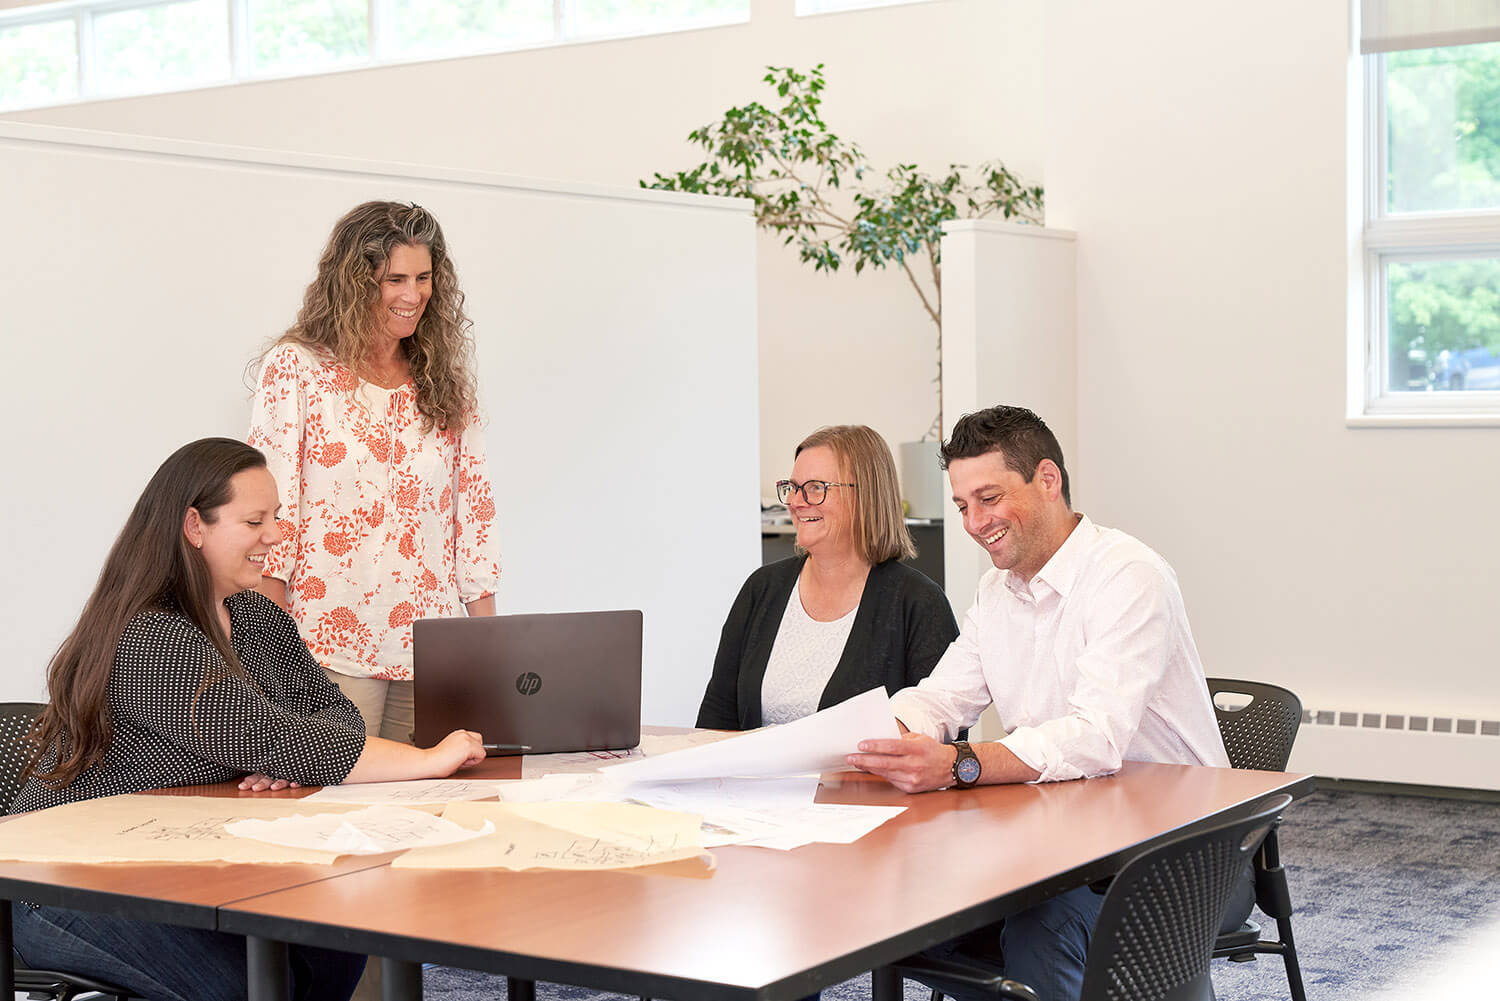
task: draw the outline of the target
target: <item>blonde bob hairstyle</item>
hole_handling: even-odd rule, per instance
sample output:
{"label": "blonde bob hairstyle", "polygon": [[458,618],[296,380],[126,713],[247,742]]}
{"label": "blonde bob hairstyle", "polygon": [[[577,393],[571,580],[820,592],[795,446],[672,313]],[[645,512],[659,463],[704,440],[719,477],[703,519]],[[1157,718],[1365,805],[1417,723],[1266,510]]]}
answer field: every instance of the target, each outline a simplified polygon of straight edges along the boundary
{"label": "blonde bob hairstyle", "polygon": [[365,369],[379,326],[374,306],[380,299],[380,281],[395,246],[426,247],[432,258],[431,296],[413,334],[401,342],[415,390],[415,402],[425,429],[461,429],[476,411],[477,390],[473,373],[472,325],[463,308],[464,300],[440,225],[430,212],[415,204],[373,201],[357,205],[336,223],[320,259],[317,275],[307,288],[295,323],[266,350],[287,342],[302,345],[360,375]]}
{"label": "blonde bob hairstyle", "polygon": [[820,428],[803,440],[795,449],[794,458],[806,449],[825,446],[833,450],[843,481],[855,484],[852,527],[857,552],[872,566],[894,559],[910,559],[916,555],[916,549],[905,523],[904,510],[892,453],[883,438],[870,427],[859,425],[840,425]]}

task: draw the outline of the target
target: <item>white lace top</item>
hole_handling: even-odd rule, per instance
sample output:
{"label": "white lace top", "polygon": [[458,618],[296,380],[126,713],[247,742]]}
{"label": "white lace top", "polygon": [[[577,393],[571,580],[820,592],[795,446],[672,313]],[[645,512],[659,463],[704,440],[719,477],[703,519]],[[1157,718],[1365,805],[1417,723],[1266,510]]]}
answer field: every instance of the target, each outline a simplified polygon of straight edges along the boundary
{"label": "white lace top", "polygon": [[858,611],[858,606],[837,620],[822,622],[812,619],[801,604],[799,581],[793,587],[769,657],[762,685],[762,717],[765,724],[786,723],[817,712],[820,698],[841,657]]}

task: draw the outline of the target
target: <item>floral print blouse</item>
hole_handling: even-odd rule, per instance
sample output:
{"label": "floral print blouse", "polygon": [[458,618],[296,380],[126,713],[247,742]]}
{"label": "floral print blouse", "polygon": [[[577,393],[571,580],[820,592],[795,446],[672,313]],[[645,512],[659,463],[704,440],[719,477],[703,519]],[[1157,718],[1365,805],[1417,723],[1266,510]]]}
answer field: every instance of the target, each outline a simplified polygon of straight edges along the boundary
{"label": "floral print blouse", "polygon": [[500,571],[494,495],[487,469],[483,428],[477,415],[461,428],[424,431],[411,383],[388,390],[360,380],[345,366],[322,359],[301,345],[281,344],[266,357],[260,373],[247,442],[264,452],[280,490],[282,542],[267,555],[263,573],[286,582],[288,599],[303,638],[320,665],[343,675],[403,681],[412,678],[411,624],[416,618],[462,616],[461,605],[496,593]]}

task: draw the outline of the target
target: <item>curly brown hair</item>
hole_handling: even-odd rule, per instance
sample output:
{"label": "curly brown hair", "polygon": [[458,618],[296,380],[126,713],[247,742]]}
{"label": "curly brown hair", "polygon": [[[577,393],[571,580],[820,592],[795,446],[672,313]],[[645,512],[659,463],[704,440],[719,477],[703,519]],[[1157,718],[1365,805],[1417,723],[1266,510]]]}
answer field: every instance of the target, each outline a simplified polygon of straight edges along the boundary
{"label": "curly brown hair", "polygon": [[477,411],[477,390],[473,373],[472,323],[463,310],[464,299],[441,227],[432,213],[417,205],[372,200],[355,207],[336,223],[321,257],[316,278],[308,285],[295,323],[267,348],[267,353],[284,342],[303,345],[358,373],[364,372],[379,323],[372,305],[380,299],[380,279],[395,246],[426,246],[432,258],[432,293],[414,333],[400,342],[416,391],[416,405],[426,430],[462,427]]}

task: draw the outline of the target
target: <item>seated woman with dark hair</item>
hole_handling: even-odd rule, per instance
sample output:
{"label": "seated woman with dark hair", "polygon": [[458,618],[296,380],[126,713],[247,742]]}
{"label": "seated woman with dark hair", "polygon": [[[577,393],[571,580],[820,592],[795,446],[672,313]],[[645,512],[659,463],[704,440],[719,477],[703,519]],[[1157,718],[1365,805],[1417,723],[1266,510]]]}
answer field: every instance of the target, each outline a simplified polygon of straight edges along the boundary
{"label": "seated woman with dark hair", "polygon": [[778,483],[778,494],[793,516],[800,555],[755,570],[744,584],[723,627],[714,667],[697,719],[698,727],[741,730],[797,719],[882,685],[892,694],[925,678],[959,632],[945,593],[925,575],[899,561],[916,553],[904,520],[894,463],[885,441],[868,426],[823,427],[804,440],[795,451],[792,478]]}
{"label": "seated woman with dark hair", "polygon": [[[152,788],[223,782],[242,775],[241,789],[443,777],[484,758],[480,734],[457,730],[429,750],[368,736],[356,707],[323,675],[286,612],[255,591],[267,549],[278,542],[276,484],[260,451],[232,439],[212,438],[190,443],[170,456],[149,482],[116,541],[79,620],[48,666],[49,703],[30,735],[38,751],[10,813]],[[29,967],[65,969],[115,983],[154,1001],[240,999],[246,995],[244,939],[213,931],[165,926],[107,915],[25,904],[14,908],[14,951]],[[295,945],[290,949],[294,998],[349,998],[366,957]]]}

